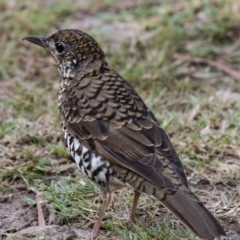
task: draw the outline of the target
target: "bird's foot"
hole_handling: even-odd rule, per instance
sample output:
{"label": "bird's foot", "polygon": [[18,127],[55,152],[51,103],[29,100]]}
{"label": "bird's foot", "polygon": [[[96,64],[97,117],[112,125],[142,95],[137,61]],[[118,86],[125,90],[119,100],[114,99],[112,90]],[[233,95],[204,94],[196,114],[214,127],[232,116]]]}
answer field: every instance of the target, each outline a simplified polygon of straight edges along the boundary
{"label": "bird's foot", "polygon": [[135,224],[135,219],[131,217],[130,216],[126,222],[127,223],[129,227],[133,227]]}
{"label": "bird's foot", "polygon": [[92,231],[90,240],[91,239],[92,240],[96,240],[98,238],[99,234],[99,228],[95,229],[95,227]]}

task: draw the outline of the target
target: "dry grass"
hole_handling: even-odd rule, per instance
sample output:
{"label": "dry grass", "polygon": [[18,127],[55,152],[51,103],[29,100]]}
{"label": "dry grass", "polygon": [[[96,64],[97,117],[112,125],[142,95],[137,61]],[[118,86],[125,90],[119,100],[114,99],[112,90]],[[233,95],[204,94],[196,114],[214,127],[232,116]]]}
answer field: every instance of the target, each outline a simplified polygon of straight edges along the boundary
{"label": "dry grass", "polygon": [[[100,44],[106,53],[109,64],[135,87],[155,114],[175,145],[183,161],[191,188],[222,223],[227,231],[228,239],[240,239],[240,149],[240,101],[239,66],[240,48],[239,33],[240,19],[239,14],[240,4],[238,0],[190,1],[86,1],[44,1],[32,3],[25,1],[0,1],[1,14],[0,45],[1,54],[0,77],[0,154],[1,158],[0,165],[0,230],[3,239],[21,239],[16,233],[21,229],[31,232],[21,234],[27,239],[31,239],[28,234],[36,232],[37,237],[44,232],[46,239],[64,238],[81,239],[89,233],[97,216],[97,211],[102,199],[93,193],[98,192],[94,185],[80,175],[63,144],[56,106],[58,88],[60,83],[60,78],[51,56],[42,49],[34,47],[20,40],[24,37],[32,34],[41,35],[48,35],[59,29],[68,28],[78,28],[91,34]],[[146,196],[141,197],[137,213],[138,222],[133,229],[123,222],[127,219],[132,201],[132,191],[124,190],[115,194],[102,225],[101,239],[196,239],[171,214],[156,201],[150,199]],[[40,230],[36,227],[31,231],[37,223],[37,198],[43,208],[45,220],[62,227],[46,231]],[[210,60],[219,65],[211,64]]]}

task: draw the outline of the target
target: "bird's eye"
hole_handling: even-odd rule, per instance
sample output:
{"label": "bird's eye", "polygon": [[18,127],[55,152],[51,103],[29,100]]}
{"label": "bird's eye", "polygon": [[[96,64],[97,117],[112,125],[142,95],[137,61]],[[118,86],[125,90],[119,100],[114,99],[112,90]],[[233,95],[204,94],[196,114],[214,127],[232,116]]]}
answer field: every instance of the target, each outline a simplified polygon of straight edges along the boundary
{"label": "bird's eye", "polygon": [[58,52],[59,53],[63,53],[65,48],[63,43],[61,42],[57,42],[55,45],[56,49]]}

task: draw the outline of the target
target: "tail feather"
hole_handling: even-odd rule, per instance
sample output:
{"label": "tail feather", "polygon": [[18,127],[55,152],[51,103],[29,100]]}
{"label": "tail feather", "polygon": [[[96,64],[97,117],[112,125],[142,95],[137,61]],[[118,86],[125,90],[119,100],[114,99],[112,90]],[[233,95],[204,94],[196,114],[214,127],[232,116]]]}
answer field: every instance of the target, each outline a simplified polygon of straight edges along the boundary
{"label": "tail feather", "polygon": [[[187,193],[179,188],[177,191],[172,194],[167,194],[164,199],[159,199],[162,203],[188,227],[198,236],[203,239],[211,240],[216,239],[220,239],[220,235],[224,236],[226,235],[224,230],[218,221],[206,208],[197,198],[196,196],[191,193]],[[156,196],[157,198],[157,193]]]}

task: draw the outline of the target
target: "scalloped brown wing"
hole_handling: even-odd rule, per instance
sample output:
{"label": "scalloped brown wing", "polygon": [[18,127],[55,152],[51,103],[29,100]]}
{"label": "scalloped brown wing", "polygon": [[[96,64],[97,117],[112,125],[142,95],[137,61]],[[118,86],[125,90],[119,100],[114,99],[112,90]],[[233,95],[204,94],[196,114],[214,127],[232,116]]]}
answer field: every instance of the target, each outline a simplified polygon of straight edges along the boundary
{"label": "scalloped brown wing", "polygon": [[127,82],[114,72],[110,72],[100,76],[83,78],[79,83],[74,85],[68,93],[62,95],[60,110],[62,120],[66,125],[69,132],[80,139],[84,145],[96,152],[108,160],[136,172],[156,185],[160,187],[166,187],[172,190],[176,189],[175,183],[179,185],[183,184],[187,189],[188,186],[182,165],[169,139],[163,130],[158,124],[156,119],[150,110],[148,110],[143,101]]}

